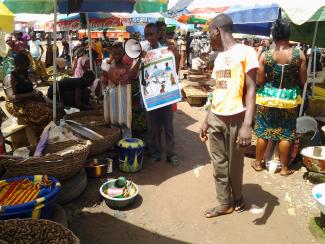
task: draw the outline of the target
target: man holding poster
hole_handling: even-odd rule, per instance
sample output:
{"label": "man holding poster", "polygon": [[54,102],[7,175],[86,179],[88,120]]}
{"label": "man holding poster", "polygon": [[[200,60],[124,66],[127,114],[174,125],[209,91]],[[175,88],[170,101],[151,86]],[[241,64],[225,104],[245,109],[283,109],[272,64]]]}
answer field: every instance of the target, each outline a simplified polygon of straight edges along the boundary
{"label": "man holding poster", "polygon": [[177,52],[175,46],[171,45],[164,47],[159,43],[159,30],[157,25],[153,23],[149,23],[145,28],[145,39],[149,42],[148,49],[143,51],[146,52],[142,59],[137,62],[131,69],[131,73],[135,70],[140,70],[140,64],[143,63],[143,69],[140,73],[141,91],[143,100],[147,111],[149,141],[148,146],[151,159],[157,162],[161,160],[161,148],[160,141],[162,129],[165,131],[167,161],[174,166],[179,166],[175,151],[174,133],[173,122],[173,111],[171,105],[181,100],[181,92],[179,87],[177,71],[178,64],[175,58]]}

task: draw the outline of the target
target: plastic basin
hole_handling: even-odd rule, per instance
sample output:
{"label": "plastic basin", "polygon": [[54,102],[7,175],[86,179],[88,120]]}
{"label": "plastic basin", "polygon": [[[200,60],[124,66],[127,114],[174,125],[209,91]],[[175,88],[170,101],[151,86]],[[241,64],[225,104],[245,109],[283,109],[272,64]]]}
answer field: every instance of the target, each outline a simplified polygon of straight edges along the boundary
{"label": "plastic basin", "polygon": [[105,193],[107,190],[109,188],[114,186],[116,179],[115,179],[105,182],[100,188],[100,193],[103,197],[107,205],[112,208],[122,208],[126,207],[132,203],[133,203],[136,198],[138,194],[139,190],[137,185],[133,183],[134,188],[135,186],[136,191],[134,195],[126,198],[116,198],[110,197]]}
{"label": "plastic basin", "polygon": [[[35,219],[44,218],[50,218],[52,215],[52,205],[61,189],[61,185],[58,180],[52,177],[47,178],[52,181],[52,189],[49,193],[44,196],[23,204],[18,204],[11,206],[0,206],[0,219],[2,220],[6,219],[19,218],[37,218]],[[30,180],[34,180],[38,177],[44,177],[42,176],[19,176],[21,177],[9,178],[2,181],[11,182],[18,180],[27,178]]]}

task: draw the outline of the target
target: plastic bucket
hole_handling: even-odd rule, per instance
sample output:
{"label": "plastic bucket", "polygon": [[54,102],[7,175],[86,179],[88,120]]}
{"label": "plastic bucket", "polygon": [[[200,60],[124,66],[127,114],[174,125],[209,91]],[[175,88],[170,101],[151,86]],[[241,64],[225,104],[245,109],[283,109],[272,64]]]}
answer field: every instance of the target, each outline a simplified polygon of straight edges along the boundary
{"label": "plastic bucket", "polygon": [[139,171],[142,169],[143,157],[144,142],[142,140],[135,138],[126,138],[128,139],[123,139],[119,141],[117,145],[119,156],[119,169],[123,172],[130,173],[134,173]]}

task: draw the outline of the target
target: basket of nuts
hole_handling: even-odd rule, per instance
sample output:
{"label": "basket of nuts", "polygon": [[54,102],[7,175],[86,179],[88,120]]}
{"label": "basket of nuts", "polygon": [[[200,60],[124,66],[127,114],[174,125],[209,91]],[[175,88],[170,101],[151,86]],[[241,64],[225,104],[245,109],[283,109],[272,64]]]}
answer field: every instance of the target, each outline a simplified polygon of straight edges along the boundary
{"label": "basket of nuts", "polygon": [[0,221],[0,243],[35,243],[54,243],[79,244],[80,240],[69,230],[60,224],[48,220],[36,219],[13,219],[7,220]]}

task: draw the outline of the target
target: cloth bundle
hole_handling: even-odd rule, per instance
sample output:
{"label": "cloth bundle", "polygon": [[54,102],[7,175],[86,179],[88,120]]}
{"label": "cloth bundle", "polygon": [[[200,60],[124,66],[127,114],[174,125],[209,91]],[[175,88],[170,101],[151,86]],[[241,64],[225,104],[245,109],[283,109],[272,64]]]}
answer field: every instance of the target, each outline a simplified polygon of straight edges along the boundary
{"label": "cloth bundle", "polygon": [[131,84],[123,85],[119,84],[119,85],[109,87],[104,93],[104,116],[106,123],[117,126],[124,127],[131,129],[132,121],[132,115],[131,88]]}

